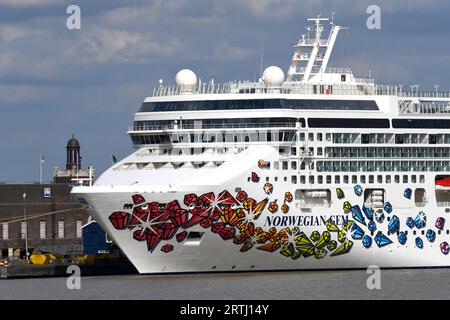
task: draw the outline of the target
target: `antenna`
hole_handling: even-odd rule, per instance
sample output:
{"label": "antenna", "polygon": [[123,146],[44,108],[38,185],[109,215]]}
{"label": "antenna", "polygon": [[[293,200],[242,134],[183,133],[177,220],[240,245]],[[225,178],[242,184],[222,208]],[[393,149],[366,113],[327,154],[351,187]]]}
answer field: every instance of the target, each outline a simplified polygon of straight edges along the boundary
{"label": "antenna", "polygon": [[261,48],[260,65],[260,77],[262,76],[263,62],[264,46],[264,34],[262,34],[261,44]]}

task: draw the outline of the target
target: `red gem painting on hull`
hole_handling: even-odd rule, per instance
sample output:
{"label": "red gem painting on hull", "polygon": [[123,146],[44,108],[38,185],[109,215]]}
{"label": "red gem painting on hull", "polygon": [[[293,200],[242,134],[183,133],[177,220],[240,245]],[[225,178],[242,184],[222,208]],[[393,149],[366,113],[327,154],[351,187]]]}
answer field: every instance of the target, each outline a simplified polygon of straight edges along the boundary
{"label": "red gem painting on hull", "polygon": [[[134,240],[146,243],[149,253],[154,252],[161,242],[160,251],[166,253],[176,251],[175,244],[184,242],[188,236],[190,228],[197,225],[216,234],[224,241],[231,240],[236,245],[241,246],[240,252],[246,252],[255,247],[260,250],[268,252],[273,252],[283,248],[283,255],[297,258],[304,250],[303,256],[313,256],[315,248],[308,239],[303,240],[298,237],[291,241],[299,242],[295,247],[293,243],[287,243],[288,233],[292,233],[288,227],[278,232],[276,228],[272,227],[266,231],[259,227],[255,227],[255,223],[265,210],[275,213],[278,207],[276,198],[271,201],[267,198],[258,201],[248,196],[247,192],[240,190],[235,197],[228,191],[224,190],[216,195],[212,191],[199,196],[192,193],[184,195],[183,203],[186,207],[182,207],[177,200],[166,203],[153,202],[148,203],[142,195],[133,194],[132,199],[135,205],[131,213],[120,211],[114,212],[108,217],[114,228],[118,230],[130,229]],[[284,194],[284,202],[292,202],[292,195],[288,192]],[[287,208],[282,212],[287,212],[288,205],[282,204]],[[302,241],[306,241],[306,249]]]}
{"label": "red gem painting on hull", "polygon": [[[247,191],[239,189],[234,196],[227,189],[218,193],[210,192],[199,195],[192,193],[185,194],[181,205],[176,199],[167,203],[153,202],[148,203],[142,194],[132,194],[134,206],[130,213],[121,211],[114,212],[108,217],[114,228],[118,230],[129,230],[132,234],[133,239],[139,242],[145,242],[150,253],[154,252],[161,242],[160,251],[166,253],[176,251],[178,246],[184,242],[188,237],[190,229],[195,226],[208,230],[225,241],[232,240],[231,242],[240,246],[240,252],[246,252],[254,248],[268,252],[279,251],[283,256],[295,259],[301,256],[306,257],[323,257],[324,245],[320,244],[322,252],[306,235],[295,228],[286,227],[278,232],[274,226],[265,230],[261,227],[256,227],[258,221],[265,211],[268,216],[278,215],[278,202],[281,208],[280,213],[287,214],[289,210],[289,203],[293,201],[292,192],[284,192],[278,200],[273,194],[274,190],[273,185],[266,183],[261,189],[267,197],[258,200],[248,195]],[[331,256],[350,252],[351,246],[333,246],[329,245]],[[259,184],[260,176],[255,172],[251,172],[251,181]],[[338,227],[329,225],[333,231],[340,231]]]}

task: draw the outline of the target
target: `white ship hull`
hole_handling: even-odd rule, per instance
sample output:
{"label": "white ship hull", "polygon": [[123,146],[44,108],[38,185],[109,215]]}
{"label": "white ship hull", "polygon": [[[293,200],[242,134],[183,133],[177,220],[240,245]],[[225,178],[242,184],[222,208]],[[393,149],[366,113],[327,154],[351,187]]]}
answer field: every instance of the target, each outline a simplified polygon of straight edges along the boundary
{"label": "white ship hull", "polygon": [[[385,203],[392,204],[392,212],[381,209],[385,218],[383,222],[378,222],[375,216],[371,221],[363,212],[365,226],[349,211],[342,208],[347,200],[351,205],[362,209],[364,205],[363,197],[356,194],[354,185],[328,185],[332,191],[339,187],[345,195],[340,200],[333,191],[330,207],[306,207],[294,197],[296,187],[286,182],[273,183],[273,192],[264,188],[263,178],[271,172],[257,167],[259,155],[251,156],[250,149],[238,162],[212,172],[195,183],[166,186],[109,186],[75,187],[72,194],[83,199],[93,208],[93,216],[134,265],[140,273],[238,271],[259,270],[365,268],[372,264],[381,267],[450,267],[450,256],[444,251],[445,243],[450,241],[446,226],[436,227],[436,220],[447,216],[444,208],[428,202],[425,207],[416,207],[414,201],[405,197],[404,192],[410,185],[404,184],[390,186],[371,184],[370,189],[385,189]],[[178,224],[169,214],[153,221],[149,229],[157,233],[162,223],[176,226],[169,236],[158,235],[151,245],[143,235],[142,242],[133,238],[134,231],[140,234],[146,221],[151,221],[151,211],[138,216],[133,208],[157,202],[165,211],[174,199],[179,203],[179,209],[184,210],[185,219]],[[217,200],[206,208],[207,216],[189,227],[189,220],[197,214],[195,205],[185,205],[185,195],[194,194],[198,197],[207,193],[207,198],[212,200],[211,191]],[[240,209],[246,215],[239,219],[254,223],[253,231],[247,224],[231,223],[226,207],[235,212]],[[415,220],[420,211],[426,214],[426,225],[408,227],[406,221],[409,216]],[[113,212],[126,212],[128,221],[118,228],[111,222]],[[240,188],[257,202],[252,208],[245,207],[243,199],[237,195],[236,188]],[[183,231],[201,233],[201,239],[176,239]],[[372,240],[370,247],[364,247],[362,237],[351,224],[356,225]],[[223,237],[213,227],[220,222],[233,233]],[[396,215],[400,223],[394,234],[389,234],[389,222]],[[381,231],[391,242],[386,244],[376,242],[376,234]],[[135,205],[132,200],[132,195],[141,195],[146,201]],[[397,232],[408,232],[405,244],[400,243]],[[374,220],[377,230],[371,233],[366,225]],[[259,176],[259,182],[248,181],[253,171]],[[214,216],[212,224],[202,227],[200,223]],[[270,204],[275,201],[279,208],[270,213]],[[143,219],[132,225],[131,220],[135,215]],[[284,200],[287,192],[294,196],[291,202]],[[427,239],[427,231],[431,229],[435,239]],[[285,214],[281,209],[284,203],[290,208]],[[331,218],[335,227],[327,226],[325,222]],[[225,189],[230,195],[217,198]],[[420,238],[423,244],[421,249],[416,242],[416,238]],[[275,155],[265,152],[265,160]],[[124,209],[124,204],[133,204],[132,208]],[[323,239],[324,232],[329,234],[330,239]],[[241,233],[244,240],[235,240]],[[269,236],[270,228],[276,228]],[[347,231],[342,231],[347,223]],[[319,239],[314,238],[318,231]]]}

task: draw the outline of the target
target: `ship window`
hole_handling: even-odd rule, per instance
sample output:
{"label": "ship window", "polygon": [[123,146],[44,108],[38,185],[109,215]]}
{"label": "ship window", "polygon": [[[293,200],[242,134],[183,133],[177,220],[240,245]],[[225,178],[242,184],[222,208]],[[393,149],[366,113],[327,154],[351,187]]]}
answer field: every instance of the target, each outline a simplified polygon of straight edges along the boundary
{"label": "ship window", "polygon": [[327,184],[331,184],[332,183],[332,179],[331,175],[327,175],[326,178],[326,182]]}
{"label": "ship window", "polygon": [[314,180],[314,176],[309,176],[309,182],[310,184],[314,184],[315,178]]}
{"label": "ship window", "polygon": [[374,176],[373,175],[369,175],[369,183],[372,183],[370,184],[374,183]]}
{"label": "ship window", "polygon": [[319,147],[318,149],[317,147],[317,154],[318,156],[322,156],[323,154],[323,148]]}
{"label": "ship window", "polygon": [[269,177],[266,177],[266,182],[269,182]]}
{"label": "ship window", "polygon": [[283,161],[282,164],[282,170],[288,170],[288,162],[287,161]]}
{"label": "ship window", "polygon": [[412,175],[411,178],[411,183],[416,183],[417,182],[417,178],[416,175]]}
{"label": "ship window", "polygon": [[348,175],[344,175],[343,178],[343,182],[346,184],[350,183],[349,182],[349,176]]}
{"label": "ship window", "polygon": [[314,134],[313,133],[309,133],[308,136],[308,140],[310,141],[314,141]]}
{"label": "ship window", "polygon": [[364,144],[369,144],[369,134],[362,134],[361,137],[361,143]]}
{"label": "ship window", "polygon": [[314,128],[390,128],[390,124],[388,119],[384,119],[350,118],[309,118],[308,123],[309,127]]}
{"label": "ship window", "polygon": [[323,176],[319,175],[321,176],[318,176],[318,182],[319,184],[323,184]]}
{"label": "ship window", "polygon": [[187,236],[186,241],[185,239],[184,245],[189,246],[196,246],[200,244],[200,242],[204,235],[204,232],[202,232],[190,231]]}
{"label": "ship window", "polygon": [[403,134],[395,134],[395,144],[403,144]]}
{"label": "ship window", "polygon": [[383,181],[382,182],[383,178],[382,180],[382,175],[377,175],[377,181],[378,183],[382,183]]}
{"label": "ship window", "polygon": [[400,183],[400,176],[399,175],[395,175],[394,178],[394,182],[396,183]]}
{"label": "ship window", "polygon": [[322,133],[317,133],[317,141],[322,141]]}
{"label": "ship window", "polygon": [[[206,110],[225,110],[248,109],[310,109],[341,110],[379,110],[377,103],[373,100],[331,100],[303,99],[299,100],[285,99],[240,99],[238,100],[215,100],[193,101],[179,101],[157,102],[144,102],[140,107],[139,112],[183,111]],[[317,88],[315,85],[313,88],[314,93],[317,93]],[[324,87],[321,85],[320,90],[323,95]],[[183,126],[185,121],[184,119]]]}
{"label": "ship window", "polygon": [[346,80],[346,76],[347,75],[343,74],[341,76],[341,82],[345,82]]}
{"label": "ship window", "polygon": [[450,120],[446,119],[393,119],[392,122],[393,128],[412,128],[433,129],[433,128],[440,129],[446,129],[450,127]]}
{"label": "ship window", "polygon": [[292,161],[291,164],[291,169],[293,170],[297,170],[297,162],[296,161]]}
{"label": "ship window", "polygon": [[436,134],[429,134],[429,144],[436,144],[437,140]]}
{"label": "ship window", "polygon": [[424,207],[426,203],[426,192],[424,188],[418,188],[414,191],[414,195],[415,203],[417,207]]}
{"label": "ship window", "polygon": [[274,177],[274,181],[277,182],[278,181],[278,177]]}
{"label": "ship window", "polygon": [[300,182],[301,184],[305,184],[306,182],[306,177],[303,175],[301,175],[300,178]]}
{"label": "ship window", "polygon": [[387,175],[386,178],[386,183],[391,183],[391,175]]}
{"label": "ship window", "polygon": [[407,175],[403,175],[403,183],[408,183],[408,176]]}
{"label": "ship window", "polygon": [[340,176],[336,175],[338,176],[335,176],[335,184],[340,184]]}
{"label": "ship window", "polygon": [[425,183],[425,176],[424,175],[420,175],[419,178],[419,183]]}
{"label": "ship window", "polygon": [[279,163],[280,162],[276,161],[274,163],[274,168],[275,170],[279,170]]}
{"label": "ship window", "polygon": [[296,147],[291,147],[291,155],[296,155],[297,154],[296,150],[297,151]]}
{"label": "ship window", "polygon": [[356,175],[352,175],[352,184],[356,184],[357,182],[357,176]]}
{"label": "ship window", "polygon": [[291,183],[296,184],[297,184],[297,177],[298,176],[294,175],[292,176],[291,177]]}
{"label": "ship window", "polygon": [[361,175],[360,178],[360,182],[363,184],[367,183],[366,182],[366,176],[365,175]]}
{"label": "ship window", "polygon": [[300,136],[299,141],[305,141],[305,134],[304,133],[300,133]]}

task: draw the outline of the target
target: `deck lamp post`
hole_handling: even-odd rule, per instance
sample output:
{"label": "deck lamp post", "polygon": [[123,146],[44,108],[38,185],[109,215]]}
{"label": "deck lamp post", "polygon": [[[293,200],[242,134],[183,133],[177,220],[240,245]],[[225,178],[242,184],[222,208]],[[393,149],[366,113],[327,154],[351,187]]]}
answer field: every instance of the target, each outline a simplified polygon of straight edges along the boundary
{"label": "deck lamp post", "polygon": [[435,97],[438,97],[438,92],[439,84],[435,84],[434,86],[435,90]]}
{"label": "deck lamp post", "polygon": [[28,241],[27,236],[28,227],[27,229],[26,211],[26,198],[27,194],[24,192],[22,196],[23,196],[23,211],[24,215],[25,231],[25,248],[26,262],[29,263],[28,256]]}

